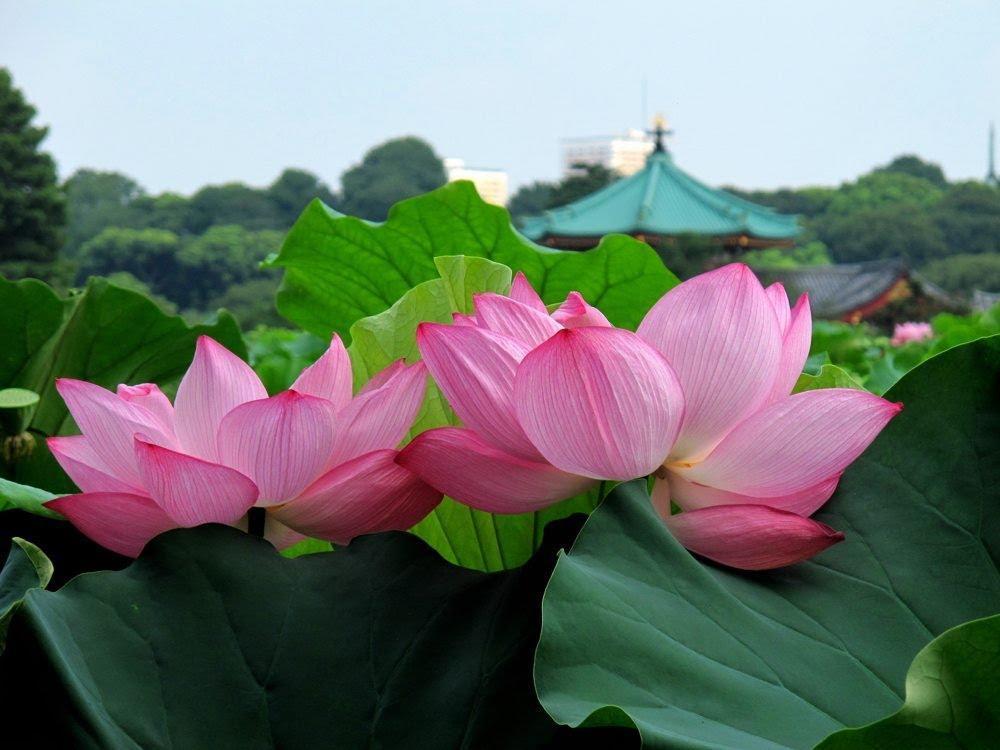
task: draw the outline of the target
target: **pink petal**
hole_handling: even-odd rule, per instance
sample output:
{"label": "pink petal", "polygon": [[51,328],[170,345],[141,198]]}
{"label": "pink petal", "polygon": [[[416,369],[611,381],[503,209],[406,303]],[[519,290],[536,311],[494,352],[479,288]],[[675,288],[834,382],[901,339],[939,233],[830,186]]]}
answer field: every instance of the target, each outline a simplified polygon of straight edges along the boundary
{"label": "pink petal", "polygon": [[142,486],[134,454],[133,436],[138,433],[145,434],[155,441],[165,445],[176,444],[173,435],[165,432],[159,417],[145,407],[128,401],[95,384],[69,379],[58,379],[55,386],[62,397],[93,452],[101,461],[101,469],[106,471],[122,484],[137,488]]}
{"label": "pink petal", "polygon": [[772,402],[786,397],[790,394],[802,372],[809,354],[811,344],[812,322],[810,305],[807,294],[802,294],[790,314],[790,320],[783,336],[782,349],[777,373],[770,398]]}
{"label": "pink petal", "polygon": [[771,303],[753,272],[743,264],[733,264],[697,276],[675,287],[656,303],[638,328],[638,334],[664,355],[675,371],[685,395],[685,421],[673,455],[679,458],[692,459],[702,457],[737,423],[757,410],[768,397],[772,389],[781,351],[781,337]]}
{"label": "pink petal", "polygon": [[846,467],[858,457],[902,407],[866,392],[852,389],[817,389],[796,394],[768,406],[738,425],[705,460],[688,468],[675,468],[683,479],[742,494],[762,498],[800,493],[842,473]]}
{"label": "pink petal", "polygon": [[844,534],[826,525],[796,514],[760,505],[717,506],[675,514],[664,520],[678,541],[691,551],[725,565],[743,570],[764,570],[790,565],[807,559],[844,539]]}
{"label": "pink petal", "polygon": [[532,461],[504,452],[485,440],[474,431],[462,428],[445,427],[422,432],[399,453],[397,462],[443,493],[464,504],[484,511],[509,514],[534,511],[585,491],[595,484],[593,480],[561,471],[547,463]]}
{"label": "pink petal", "polygon": [[80,435],[52,437],[47,438],[46,442],[51,452],[59,464],[81,491],[85,493],[93,493],[97,492],[132,493],[142,492],[140,482],[134,486],[116,477],[90,446],[86,437]]}
{"label": "pink petal", "polygon": [[276,519],[273,512],[268,512],[266,516],[264,528],[264,538],[274,546],[279,551],[287,548],[307,538],[306,536],[290,528]]}
{"label": "pink petal", "polygon": [[350,358],[339,336],[334,334],[329,347],[315,363],[304,369],[292,385],[291,389],[303,394],[325,399],[331,402],[336,410],[343,408],[351,400],[353,380]]}
{"label": "pink petal", "polygon": [[522,272],[518,271],[515,275],[509,297],[539,312],[547,314],[547,309],[543,301]]}
{"label": "pink petal", "polygon": [[711,487],[693,482],[689,482],[671,471],[669,478],[670,489],[673,501],[685,511],[719,505],[748,504],[763,505],[805,516],[809,516],[821,507],[831,496],[839,483],[840,475],[835,475],[807,489],[791,494],[774,497],[753,497]]}
{"label": "pink petal", "polygon": [[517,340],[531,348],[541,343],[560,330],[562,326],[550,317],[547,312],[542,312],[505,296],[489,293],[474,295],[477,322],[480,327]]}
{"label": "pink petal", "polygon": [[64,496],[48,502],[44,505],[64,515],[82,533],[102,546],[123,555],[137,557],[148,541],[160,533],[178,526],[152,499],[140,495],[123,493],[99,492]]}
{"label": "pink petal", "polygon": [[275,518],[298,532],[342,545],[359,535],[391,530],[406,530],[424,518],[441,501],[441,493],[431,488],[406,469],[395,463],[396,450],[379,450],[358,457],[333,469],[315,482],[299,498],[271,512]]}
{"label": "pink petal", "polygon": [[191,527],[206,523],[231,524],[247,513],[257,500],[258,492],[256,485],[244,475],[230,468],[176,452],[137,438],[135,448],[139,468],[146,490],[152,499],[180,526]]}
{"label": "pink petal", "polygon": [[790,303],[785,288],[780,282],[776,282],[766,288],[765,292],[777,318],[780,333],[783,337],[790,322]]}
{"label": "pink petal", "polygon": [[175,400],[176,430],[182,449],[186,452],[217,463],[216,437],[221,420],[234,408],[246,402],[267,398],[267,393],[259,378],[247,364],[212,339],[202,335],[198,340],[194,360],[180,383]]}
{"label": "pink petal", "polygon": [[398,359],[393,362],[380,371],[374,374],[360,389],[359,394],[374,390],[383,386],[392,378],[406,369],[407,365],[404,359]]}
{"label": "pink petal", "polygon": [[564,303],[552,314],[552,318],[566,328],[572,328],[588,326],[610,327],[611,324],[601,311],[587,303],[579,292],[574,291],[569,293]]}
{"label": "pink petal", "polygon": [[143,407],[150,411],[159,421],[160,426],[165,433],[174,435],[175,431],[174,425],[175,421],[173,407],[169,400],[156,384],[147,383],[133,386],[121,384],[117,388],[117,395],[126,401]]}
{"label": "pink petal", "polygon": [[267,506],[285,502],[297,496],[325,470],[328,464],[334,440],[333,411],[329,401],[291,391],[287,391],[273,397],[249,402],[236,407],[225,416],[219,428],[218,447],[220,462],[249,477],[259,488],[258,506]]}
{"label": "pink petal", "polygon": [[422,323],[417,330],[417,341],[422,357],[435,381],[464,425],[478,432],[488,441],[507,452],[533,460],[539,460],[541,456],[529,440],[517,420],[513,403],[515,372],[520,362],[530,349],[519,341],[479,328]]}
{"label": "pink petal", "polygon": [[426,392],[426,369],[423,363],[419,362],[399,369],[380,387],[362,391],[336,416],[334,444],[326,468],[330,468],[339,464],[375,450],[396,448],[408,433],[421,406]]}
{"label": "pink petal", "polygon": [[452,324],[456,326],[471,326],[475,327],[479,325],[475,315],[468,315],[456,312],[452,313]]}
{"label": "pink petal", "polygon": [[677,437],[683,415],[683,396],[676,378],[666,361],[635,334],[618,328],[590,327],[564,330],[532,351],[521,363],[515,381],[515,399],[518,418],[529,438],[548,461],[564,471],[594,478],[625,480],[651,473],[663,463]]}

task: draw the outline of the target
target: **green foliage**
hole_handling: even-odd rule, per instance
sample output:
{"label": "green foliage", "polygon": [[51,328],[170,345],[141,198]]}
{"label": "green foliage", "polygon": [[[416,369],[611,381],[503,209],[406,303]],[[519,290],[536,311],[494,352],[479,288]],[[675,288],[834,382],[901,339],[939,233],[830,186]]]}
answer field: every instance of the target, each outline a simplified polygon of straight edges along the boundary
{"label": "green foliage", "polygon": [[341,177],[342,197],[340,208],[344,213],[365,219],[377,221],[384,220],[393,206],[401,200],[428,192],[446,183],[446,176],[442,160],[436,155],[430,145],[417,137],[404,137],[387,141],[373,148],[366,153],[361,163],[345,172]]}
{"label": "green foliage", "polygon": [[249,362],[260,377],[268,391],[272,395],[288,389],[304,368],[316,361],[327,348],[328,342],[313,335],[281,328],[271,328],[261,326],[245,334],[249,353]]}
{"label": "green foliage", "polygon": [[267,189],[266,194],[277,211],[279,224],[284,227],[291,226],[305,207],[314,199],[318,199],[330,205],[334,204],[337,199],[328,186],[315,175],[307,171],[299,169],[286,169]]}
{"label": "green foliage", "polygon": [[755,268],[796,268],[808,266],[819,266],[830,265],[832,261],[827,248],[822,242],[812,241],[800,246],[789,248],[770,248],[748,251],[741,257],[742,261]]}
{"label": "green foliage", "polygon": [[935,220],[945,239],[951,254],[982,253],[1000,253],[1000,189],[980,183],[968,181],[953,185],[934,208]]}
{"label": "green foliage", "polygon": [[[359,321],[351,328],[352,343],[349,349],[358,388],[378,371],[401,358],[414,361],[420,358],[415,341],[416,326],[423,321],[450,323],[453,312],[472,313],[473,295],[480,292],[508,293],[512,278],[511,269],[482,258],[457,256],[434,258],[440,277],[417,285],[385,312]],[[572,498],[535,513],[500,515],[478,511],[447,498],[425,519],[413,529],[446,559],[463,566],[484,570],[504,570],[523,564],[542,541],[542,532],[548,522],[576,512],[589,512],[596,502],[596,495],[591,493]],[[431,383],[424,403],[411,431],[411,437],[425,430],[458,423],[457,418],[435,385]]]}
{"label": "green foliage", "polygon": [[44,503],[54,499],[58,496],[45,490],[30,486],[19,484],[0,477],[0,511],[18,509],[34,514],[56,519],[62,518],[59,514],[44,507]]}
{"label": "green foliage", "polygon": [[37,112],[14,85],[10,71],[0,67],[0,196],[0,271],[10,273],[13,269],[25,274],[31,273],[47,275],[47,266],[52,263],[61,244],[61,233],[65,220],[65,200],[57,184],[55,164],[50,155],[38,149],[49,131],[32,123]]}
{"label": "green foliage", "polygon": [[273,204],[266,192],[253,188],[241,183],[230,183],[222,185],[203,187],[190,198],[187,214],[186,230],[193,234],[200,234],[213,226],[238,224],[248,229],[257,230],[280,226],[277,207]]}
{"label": "green foliage", "polygon": [[798,379],[793,389],[793,394],[809,390],[828,388],[844,388],[860,390],[864,390],[863,386],[848,372],[832,364],[823,364],[817,374],[803,373]]}
{"label": "green foliage", "polygon": [[163,294],[173,290],[178,284],[177,255],[181,246],[180,238],[172,232],[159,229],[126,229],[110,226],[80,248],[79,261],[78,283],[82,283],[92,276],[106,276],[116,272],[126,272],[147,285],[155,292]]}
{"label": "green foliage", "polygon": [[[130,224],[130,206],[138,200],[146,197],[142,187],[130,177],[116,172],[104,172],[81,168],[64,183],[67,205],[67,224],[66,241],[61,253],[70,258],[76,257],[84,244],[101,233],[107,226],[126,226]],[[162,220],[149,225],[179,233],[180,228],[170,228]]]}
{"label": "green foliage", "polygon": [[905,173],[876,171],[863,176],[854,182],[843,185],[833,197],[825,213],[832,215],[843,215],[860,211],[902,205],[915,209],[932,207],[944,194],[941,188],[924,179]]}
{"label": "green foliage", "polygon": [[783,188],[771,191],[761,190],[744,190],[726,186],[726,190],[740,197],[755,203],[770,207],[781,213],[798,215],[807,218],[815,217],[825,212],[837,192],[834,188],[822,187],[806,187],[797,189]]}
{"label": "green foliage", "polygon": [[112,390],[120,383],[154,382],[166,385],[181,375],[190,363],[198,335],[208,334],[243,357],[246,350],[233,317],[224,314],[215,322],[189,327],[178,317],[167,315],[152,302],[136,292],[116,287],[101,279],[93,279],[82,293],[62,299],[42,282],[31,280],[12,282],[0,279],[0,306],[5,324],[0,330],[0,387],[24,387],[41,395],[28,423],[28,431],[36,440],[32,453],[2,467],[2,474],[11,480],[59,493],[75,490],[44,446],[44,437],[74,432],[72,421],[55,388],[55,378],[68,377],[91,381]]}
{"label": "green foliage", "polygon": [[945,255],[949,252],[943,233],[934,221],[930,212],[908,203],[899,203],[880,206],[846,209],[839,213],[823,217],[816,222],[816,230],[821,240],[829,247],[834,260],[845,263],[879,259],[905,258],[915,265]]}
{"label": "green foliage", "polygon": [[1000,293],[1000,252],[991,252],[977,255],[967,254],[954,255],[946,259],[934,261],[921,268],[920,272],[926,279],[950,292],[960,293],[975,289]]}
{"label": "green foliage", "polygon": [[[55,593],[29,589],[12,624],[0,674],[0,704],[24,726],[31,727],[32,742],[41,747],[99,747],[117,750],[158,747],[311,749],[317,747],[541,748],[555,745],[558,729],[536,703],[531,678],[532,656],[539,629],[539,601],[559,547],[571,540],[579,524],[569,521],[552,530],[538,556],[516,571],[487,574],[452,567],[412,535],[394,532],[362,537],[340,551],[285,560],[264,542],[227,527],[213,525],[172,531],[154,540],[128,570],[80,576]],[[75,710],[54,710],[52,706],[76,706]],[[44,687],[45,702],[33,690]]]}
{"label": "green foliage", "polygon": [[907,175],[921,179],[939,188],[947,188],[947,180],[941,167],[935,163],[927,162],[912,154],[905,154],[896,157],[885,166],[876,168],[873,172],[877,174],[886,173]]}
{"label": "green foliage", "polygon": [[[1000,609],[1000,485],[996,458],[1000,453],[1000,336],[957,347],[911,371],[887,396],[907,406],[843,477],[838,490],[816,519],[845,531],[848,538],[810,561],[776,571],[747,574],[699,562],[675,541],[652,509],[643,481],[621,486],[591,515],[569,554],[559,560],[543,599],[543,629],[536,656],[535,684],[542,704],[557,721],[574,726],[588,720],[637,725],[646,747],[811,748],[834,730],[871,722],[897,710],[903,699],[905,671],[916,653],[933,638],[963,622],[993,614]],[[947,707],[937,702],[935,716]]]}
{"label": "green foliage", "polygon": [[648,308],[677,281],[649,246],[624,236],[608,236],[598,248],[585,252],[562,252],[536,246],[513,230],[506,210],[484,203],[470,183],[457,182],[394,206],[386,223],[375,225],[342,215],[316,201],[308,207],[288,235],[273,265],[286,269],[277,304],[279,312],[300,327],[324,338],[335,331],[345,338],[353,321],[384,311],[412,287],[438,276],[433,259],[442,255],[483,256],[525,273],[547,303],[560,302],[570,290],[577,290],[602,309],[615,325],[635,328]]}
{"label": "green foliage", "polygon": [[943,633],[917,654],[906,676],[906,701],[901,709],[892,716],[860,729],[840,730],[820,744],[816,750],[865,750],[870,747],[885,750],[908,750],[916,747],[937,750],[957,750],[992,747],[1000,735],[1000,686],[996,679],[1000,666],[1000,614],[964,624]]}
{"label": "green foliage", "polygon": [[620,177],[617,173],[599,164],[576,164],[572,173],[557,182],[536,181],[519,189],[511,198],[507,208],[516,219],[541,213],[548,209],[566,205],[586,196],[616,181]]}

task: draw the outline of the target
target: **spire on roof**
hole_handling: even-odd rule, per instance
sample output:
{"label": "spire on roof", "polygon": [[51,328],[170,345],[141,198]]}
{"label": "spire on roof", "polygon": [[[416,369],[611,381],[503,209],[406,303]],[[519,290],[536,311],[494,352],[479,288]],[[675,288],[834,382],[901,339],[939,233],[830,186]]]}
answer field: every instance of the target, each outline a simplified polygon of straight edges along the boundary
{"label": "spire on roof", "polygon": [[666,149],[664,143],[664,137],[672,135],[673,131],[668,126],[666,119],[662,114],[658,113],[653,120],[653,128],[648,133],[654,136],[655,140],[654,153],[665,153]]}

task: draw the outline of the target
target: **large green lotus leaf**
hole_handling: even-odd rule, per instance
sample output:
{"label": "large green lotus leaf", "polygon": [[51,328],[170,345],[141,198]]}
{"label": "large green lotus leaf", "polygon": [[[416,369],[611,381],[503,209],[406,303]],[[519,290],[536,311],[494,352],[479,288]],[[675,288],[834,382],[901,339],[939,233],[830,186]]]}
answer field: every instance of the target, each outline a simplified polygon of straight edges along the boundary
{"label": "large green lotus leaf", "polygon": [[906,677],[906,703],[896,714],[863,728],[840,730],[819,745],[819,750],[910,750],[917,747],[926,750],[967,750],[973,748],[989,750],[997,746],[1000,734],[1000,614],[964,624],[945,632],[917,654]]}
{"label": "large green lotus leaf", "polygon": [[[152,541],[136,563],[122,571],[93,573],[76,578],[57,592],[29,591],[11,624],[7,649],[0,664],[0,705],[30,732],[33,746],[136,750],[140,748],[292,749],[337,748],[546,748],[559,731],[536,702],[531,680],[532,651],[538,637],[541,594],[554,562],[557,546],[570,542],[580,522],[571,519],[551,528],[545,545],[526,567],[490,575],[451,566],[414,535],[395,532],[362,537],[339,551],[285,559],[264,542],[222,525],[171,531]],[[38,705],[31,686],[44,686],[45,705]]]}
{"label": "large green lotus leaf", "polygon": [[[356,322],[351,329],[352,344],[349,349],[358,388],[379,370],[402,357],[413,363],[419,359],[415,338],[416,327],[422,320],[450,324],[453,312],[472,313],[473,295],[480,292],[508,293],[512,277],[510,268],[483,258],[459,256],[433,258],[439,278],[417,284],[385,312]],[[478,511],[447,498],[424,520],[413,529],[448,560],[466,567],[491,571],[513,568],[524,563],[541,541],[543,528],[548,521],[567,516],[574,512],[589,512],[596,502],[596,492],[572,498],[534,513],[499,515]],[[435,385],[431,382],[423,405],[411,431],[411,436],[435,427],[458,424],[458,420]]]}
{"label": "large green lotus leaf", "polygon": [[922,647],[949,628],[1000,610],[1000,336],[952,348],[909,372],[887,396],[906,407],[843,477],[837,492],[816,518],[846,533],[846,540],[808,562],[766,573],[746,574],[703,563],[687,553],[666,530],[651,507],[643,482],[619,487],[591,516],[570,553],[559,560],[543,601],[543,630],[536,656],[536,684],[542,704],[557,721],[573,726],[586,721],[635,722],[648,748],[809,748],[837,729],[867,724],[900,709],[907,667]]}
{"label": "large green lotus leaf", "polygon": [[178,378],[190,364],[198,335],[209,335],[244,358],[247,352],[235,320],[223,312],[214,323],[190,326],[180,317],[166,314],[144,296],[94,277],[82,292],[63,299],[44,283],[36,280],[8,281],[0,278],[0,315],[4,323],[0,330],[0,387],[23,387],[41,395],[27,426],[36,443],[33,454],[7,468],[7,479],[57,492],[76,491],[44,447],[44,437],[75,432],[71,417],[55,389],[55,378],[64,377],[83,379],[112,389],[120,383],[154,382],[163,384]]}
{"label": "large green lotus leaf", "polygon": [[484,256],[526,274],[548,304],[561,301],[569,291],[578,290],[617,325],[634,329],[650,306],[677,281],[650,246],[625,236],[606,237],[598,248],[585,252],[551,250],[532,243],[513,230],[507,210],[483,202],[470,182],[456,182],[393,206],[385,223],[377,224],[339,214],[316,200],[308,206],[295,224],[272,264],[286,269],[276,302],[281,314],[304,329],[324,337],[338,331],[345,340],[353,322],[385,310],[411,288],[438,276],[433,260],[438,255]]}

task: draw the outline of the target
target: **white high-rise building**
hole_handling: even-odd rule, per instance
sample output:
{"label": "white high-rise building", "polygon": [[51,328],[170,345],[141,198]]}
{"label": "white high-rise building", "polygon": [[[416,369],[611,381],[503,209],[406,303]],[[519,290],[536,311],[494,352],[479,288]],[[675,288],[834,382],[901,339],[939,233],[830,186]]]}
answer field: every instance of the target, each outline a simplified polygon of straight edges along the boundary
{"label": "white high-rise building", "polygon": [[480,196],[488,203],[500,206],[506,206],[508,200],[509,188],[507,172],[497,169],[467,167],[463,159],[455,158],[445,158],[444,164],[447,175],[448,182],[453,182],[459,180],[468,180],[473,182]]}
{"label": "white high-rise building", "polygon": [[567,176],[575,173],[574,164],[594,165],[601,165],[623,176],[630,176],[643,168],[647,157],[654,149],[654,139],[642,130],[630,129],[625,134],[619,135],[586,137],[563,139],[563,175]]}

